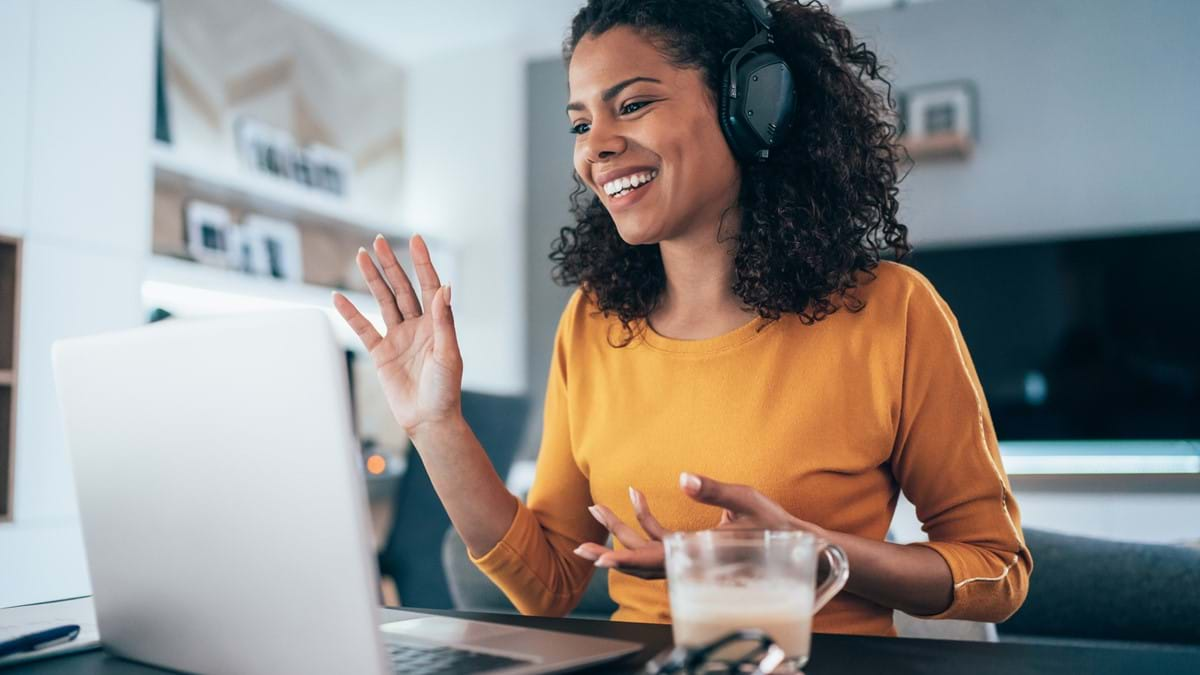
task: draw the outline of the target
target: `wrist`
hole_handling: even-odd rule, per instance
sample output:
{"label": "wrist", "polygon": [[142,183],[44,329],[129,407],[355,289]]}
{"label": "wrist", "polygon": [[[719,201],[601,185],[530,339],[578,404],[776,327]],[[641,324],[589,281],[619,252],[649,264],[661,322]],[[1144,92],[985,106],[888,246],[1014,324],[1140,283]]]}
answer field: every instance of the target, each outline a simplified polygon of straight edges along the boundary
{"label": "wrist", "polygon": [[460,410],[455,411],[443,417],[422,421],[406,431],[415,448],[419,451],[426,447],[446,446],[447,441],[452,441],[470,433],[470,429]]}

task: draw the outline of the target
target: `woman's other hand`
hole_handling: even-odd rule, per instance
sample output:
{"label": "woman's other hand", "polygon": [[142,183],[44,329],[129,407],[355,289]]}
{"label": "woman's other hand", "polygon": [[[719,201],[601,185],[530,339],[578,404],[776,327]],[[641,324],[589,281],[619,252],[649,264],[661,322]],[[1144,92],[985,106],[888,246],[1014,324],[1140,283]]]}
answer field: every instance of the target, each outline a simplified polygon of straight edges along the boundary
{"label": "woman's other hand", "polygon": [[[643,494],[630,486],[630,498],[642,532],[623,522],[607,506],[595,505],[588,510],[625,548],[616,550],[591,542],[586,542],[573,551],[576,555],[594,562],[597,567],[609,568],[646,579],[665,578],[665,558],[662,540],[669,533],[653,515]],[[736,529],[802,530],[824,537],[825,533],[821,528],[794,517],[781,506],[752,487],[727,483],[689,473],[681,473],[679,486],[687,496],[698,502],[722,508],[724,512],[716,529]]]}
{"label": "woman's other hand", "polygon": [[461,416],[461,383],[463,366],[450,305],[450,286],[442,287],[424,240],[415,234],[408,243],[421,291],[420,300],[387,241],[379,235],[372,244],[378,264],[364,248],[355,256],[359,269],[379,307],[385,324],[386,334],[382,335],[343,294],[334,292],[333,305],[357,335],[372,357],[390,408],[397,421],[411,437],[422,426],[453,420]]}

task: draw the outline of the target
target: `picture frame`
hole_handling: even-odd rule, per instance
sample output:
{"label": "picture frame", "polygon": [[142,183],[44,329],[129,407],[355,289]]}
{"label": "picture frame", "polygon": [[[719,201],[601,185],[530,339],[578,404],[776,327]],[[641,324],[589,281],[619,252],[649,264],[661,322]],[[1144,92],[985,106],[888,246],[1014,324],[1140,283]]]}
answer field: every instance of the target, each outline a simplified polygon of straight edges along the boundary
{"label": "picture frame", "polygon": [[955,157],[964,159],[970,155],[978,138],[978,95],[974,83],[966,80],[956,80],[918,86],[905,89],[896,97],[899,116],[900,140],[912,157]]}
{"label": "picture frame", "polygon": [[247,214],[241,227],[239,237],[241,268],[248,273],[294,283],[303,283],[303,260],[300,229],[293,223],[256,214]]}
{"label": "picture frame", "polygon": [[185,237],[187,252],[195,260],[200,263],[225,268],[232,268],[237,266],[239,258],[239,233],[228,209],[219,205],[199,200],[190,200],[184,204]]}
{"label": "picture frame", "polygon": [[235,121],[234,132],[238,155],[244,165],[253,170],[292,182],[308,188],[344,198],[348,196],[350,179],[353,169],[353,162],[348,154],[335,148],[317,143],[313,143],[301,148],[291,133],[251,118],[243,117]]}

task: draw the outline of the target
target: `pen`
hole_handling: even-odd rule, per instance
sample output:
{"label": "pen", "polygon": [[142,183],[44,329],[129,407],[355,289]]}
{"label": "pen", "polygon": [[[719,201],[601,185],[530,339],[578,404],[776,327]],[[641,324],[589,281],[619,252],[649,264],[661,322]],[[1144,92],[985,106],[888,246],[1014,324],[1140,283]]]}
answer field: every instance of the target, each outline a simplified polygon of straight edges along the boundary
{"label": "pen", "polygon": [[78,636],[80,629],[79,625],[65,625],[19,637],[0,643],[0,658],[16,653],[32,651],[73,640]]}

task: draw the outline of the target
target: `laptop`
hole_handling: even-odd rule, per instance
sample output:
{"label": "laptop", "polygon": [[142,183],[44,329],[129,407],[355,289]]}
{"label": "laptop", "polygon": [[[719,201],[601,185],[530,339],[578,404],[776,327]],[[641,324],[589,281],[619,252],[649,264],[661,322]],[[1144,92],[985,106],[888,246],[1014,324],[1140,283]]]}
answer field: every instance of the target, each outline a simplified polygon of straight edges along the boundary
{"label": "laptop", "polygon": [[53,348],[54,369],[74,474],[99,630],[106,650],[122,657],[182,671],[213,673],[489,673],[509,675],[558,672],[616,659],[642,649],[634,643],[379,608],[377,572],[369,527],[360,449],[353,435],[344,355],[335,342],[327,315],[313,308],[199,320],[175,319],[123,332],[58,341]]}

